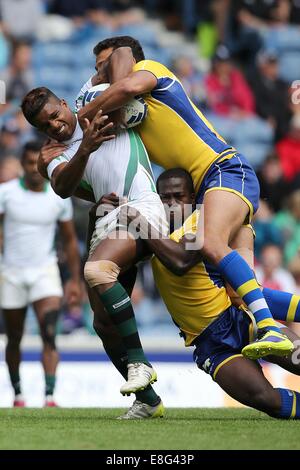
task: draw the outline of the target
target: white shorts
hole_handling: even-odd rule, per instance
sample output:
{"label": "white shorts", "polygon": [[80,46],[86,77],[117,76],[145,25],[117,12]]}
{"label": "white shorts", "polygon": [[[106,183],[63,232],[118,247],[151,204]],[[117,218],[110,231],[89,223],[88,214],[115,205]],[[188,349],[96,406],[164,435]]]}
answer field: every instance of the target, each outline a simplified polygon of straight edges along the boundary
{"label": "white shorts", "polygon": [[1,266],[0,294],[0,305],[2,309],[17,309],[22,308],[38,300],[50,297],[63,297],[63,288],[57,263],[50,263],[52,264],[40,267],[19,268],[17,267]]}
{"label": "white shorts", "polygon": [[103,240],[108,237],[109,234],[117,228],[122,227],[119,223],[118,218],[119,212],[121,207],[133,207],[138,210],[141,214],[154,228],[165,236],[167,236],[169,231],[169,226],[166,217],[164,207],[157,193],[151,192],[147,192],[138,199],[129,202],[112,211],[103,217],[97,220],[95,228],[90,245],[90,255],[92,254],[99,243]]}

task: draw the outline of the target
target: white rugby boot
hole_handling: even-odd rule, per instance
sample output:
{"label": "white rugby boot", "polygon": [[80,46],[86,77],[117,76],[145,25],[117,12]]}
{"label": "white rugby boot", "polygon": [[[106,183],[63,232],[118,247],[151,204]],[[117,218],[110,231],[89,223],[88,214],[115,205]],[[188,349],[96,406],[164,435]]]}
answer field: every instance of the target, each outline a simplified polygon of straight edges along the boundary
{"label": "white rugby boot", "polygon": [[148,385],[153,383],[157,381],[157,375],[155,371],[152,367],[147,365],[143,363],[130,363],[127,365],[128,371],[128,376],[127,381],[120,389],[120,393],[123,395],[129,395],[145,389]]}
{"label": "white rugby boot", "polygon": [[120,420],[146,419],[163,418],[164,416],[164,408],[163,404],[161,400],[157,405],[153,406],[149,405],[138,400],[135,400],[133,404],[125,414],[118,417],[117,419]]}

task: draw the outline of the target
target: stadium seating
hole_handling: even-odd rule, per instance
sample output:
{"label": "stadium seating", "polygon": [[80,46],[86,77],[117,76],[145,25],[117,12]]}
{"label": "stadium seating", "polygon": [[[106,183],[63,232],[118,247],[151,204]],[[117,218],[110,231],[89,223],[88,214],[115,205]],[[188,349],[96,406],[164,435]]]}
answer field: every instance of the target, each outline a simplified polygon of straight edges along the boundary
{"label": "stadium seating", "polygon": [[[256,116],[240,119],[234,119],[209,113],[205,114],[221,135],[236,148],[238,149],[240,153],[244,154],[253,166],[254,168],[258,168],[272,148],[273,144],[274,134],[273,130],[267,122]],[[254,141],[256,145],[252,145]]]}
{"label": "stadium seating", "polygon": [[289,26],[277,28],[271,28],[267,30],[264,36],[264,40],[265,48],[274,51],[278,54],[280,67],[280,74],[282,78],[288,82],[299,79],[300,61],[300,31],[298,27],[289,25]]}

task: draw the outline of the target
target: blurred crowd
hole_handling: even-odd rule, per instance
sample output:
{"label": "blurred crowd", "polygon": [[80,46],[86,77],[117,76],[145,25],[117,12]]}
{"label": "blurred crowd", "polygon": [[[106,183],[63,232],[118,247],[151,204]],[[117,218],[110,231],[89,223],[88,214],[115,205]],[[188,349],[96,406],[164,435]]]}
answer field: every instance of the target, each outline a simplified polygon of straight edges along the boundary
{"label": "blurred crowd", "polygon": [[[23,145],[31,139],[42,139],[25,121],[19,109],[21,99],[34,86],[45,85],[72,104],[81,86],[93,72],[93,46],[100,40],[113,35],[131,35],[140,40],[145,50],[146,57],[163,62],[178,75],[193,100],[215,126],[219,133],[250,160],[258,174],[261,185],[261,205],[255,220],[257,276],[264,286],[300,293],[300,12],[300,0],[207,0],[202,2],[194,0],[146,0],[142,1],[120,0],[0,0],[0,80],[6,84],[6,99],[0,86],[0,184],[21,175],[20,156]],[[163,330],[162,324],[168,329],[171,324],[153,283],[150,266],[146,264],[141,269],[133,297],[138,320],[145,331]],[[68,333],[78,328],[86,328],[92,333],[91,317],[87,301],[84,297],[82,309],[75,312],[64,311],[60,332]],[[89,205],[74,198],[75,220],[83,261],[85,256],[85,236]],[[165,38],[169,31],[181,33],[181,50]],[[63,255],[59,249],[62,274],[66,278]],[[197,57],[186,52],[192,44],[197,52]],[[155,167],[155,175],[161,170]]]}

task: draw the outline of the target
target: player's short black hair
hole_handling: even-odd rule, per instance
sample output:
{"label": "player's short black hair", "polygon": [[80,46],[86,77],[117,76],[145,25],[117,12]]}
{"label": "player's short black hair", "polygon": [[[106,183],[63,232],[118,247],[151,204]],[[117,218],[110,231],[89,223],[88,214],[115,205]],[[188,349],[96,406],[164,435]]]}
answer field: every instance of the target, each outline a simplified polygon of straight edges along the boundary
{"label": "player's short black hair", "polygon": [[159,191],[159,184],[163,181],[172,177],[181,178],[185,180],[187,184],[187,186],[191,194],[195,193],[195,189],[194,187],[193,180],[190,173],[184,169],[182,168],[174,168],[165,171],[158,177],[156,185],[158,193]]}
{"label": "player's short black hair", "polygon": [[38,140],[33,140],[28,142],[24,145],[24,146],[22,150],[21,159],[21,161],[24,161],[28,152],[32,152],[36,153],[40,152],[41,149],[43,145],[43,142]]}
{"label": "player's short black hair", "polygon": [[115,50],[121,47],[130,47],[132,51],[133,56],[137,62],[139,62],[146,59],[140,42],[132,37],[128,36],[117,36],[115,37],[111,37],[99,42],[94,48],[93,51],[94,55],[97,56],[104,50],[111,48]]}
{"label": "player's short black hair", "polygon": [[21,105],[21,108],[25,117],[30,124],[34,125],[34,119],[41,110],[49,100],[52,97],[59,101],[59,98],[49,89],[45,87],[39,87],[30,91],[24,98]]}

